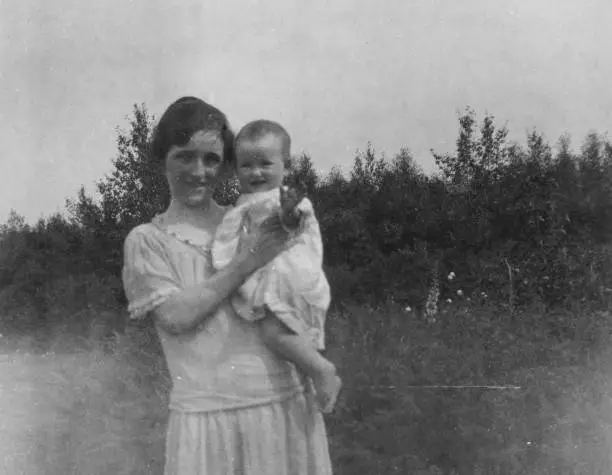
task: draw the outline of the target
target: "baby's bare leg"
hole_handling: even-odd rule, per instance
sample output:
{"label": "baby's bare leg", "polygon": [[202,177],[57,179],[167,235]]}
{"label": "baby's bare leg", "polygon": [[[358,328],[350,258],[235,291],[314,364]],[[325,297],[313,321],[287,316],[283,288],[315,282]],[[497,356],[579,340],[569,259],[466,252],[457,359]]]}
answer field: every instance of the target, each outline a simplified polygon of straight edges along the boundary
{"label": "baby's bare leg", "polygon": [[263,336],[266,343],[271,349],[293,363],[312,379],[317,393],[318,404],[323,412],[328,413],[333,410],[341,385],[341,379],[337,376],[335,365],[324,357],[303,337],[294,333],[276,317],[268,311],[266,317],[261,323]]}

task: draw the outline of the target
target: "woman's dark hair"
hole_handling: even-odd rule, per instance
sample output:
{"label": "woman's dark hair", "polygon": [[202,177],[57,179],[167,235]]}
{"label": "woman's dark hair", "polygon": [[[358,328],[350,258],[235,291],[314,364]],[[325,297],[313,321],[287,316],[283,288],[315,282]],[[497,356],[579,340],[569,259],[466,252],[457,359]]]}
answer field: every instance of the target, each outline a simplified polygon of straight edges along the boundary
{"label": "woman's dark hair", "polygon": [[226,167],[232,168],[235,161],[234,140],[234,134],[225,115],[220,110],[198,98],[189,96],[180,98],[169,106],[162,116],[154,130],[151,146],[152,160],[163,169],[164,161],[169,150],[174,146],[185,146],[197,131],[214,131],[218,132],[223,143],[224,153],[223,162]]}

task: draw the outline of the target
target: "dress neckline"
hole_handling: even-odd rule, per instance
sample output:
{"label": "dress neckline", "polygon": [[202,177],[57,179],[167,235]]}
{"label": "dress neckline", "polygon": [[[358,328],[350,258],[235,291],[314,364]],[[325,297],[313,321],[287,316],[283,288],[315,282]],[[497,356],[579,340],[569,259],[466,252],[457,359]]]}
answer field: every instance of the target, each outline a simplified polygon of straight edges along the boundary
{"label": "dress neckline", "polygon": [[[197,226],[188,221],[180,221],[168,216],[165,212],[152,217],[151,223],[161,231],[182,242],[190,246],[209,251],[213,241],[216,229],[221,220],[215,225],[210,225],[206,227]],[[219,206],[219,211],[225,214],[230,207]]]}

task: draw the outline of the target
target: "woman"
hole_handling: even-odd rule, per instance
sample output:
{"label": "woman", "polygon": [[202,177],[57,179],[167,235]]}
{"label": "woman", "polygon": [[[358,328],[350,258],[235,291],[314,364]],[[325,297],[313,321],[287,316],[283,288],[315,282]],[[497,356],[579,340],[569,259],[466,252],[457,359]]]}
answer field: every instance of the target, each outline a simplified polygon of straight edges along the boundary
{"label": "woman", "polygon": [[234,166],[233,134],[223,113],[197,98],[186,97],[171,104],[159,121],[153,138],[152,151],[165,175],[170,189],[171,203],[164,213],[132,230],[126,239],[123,277],[131,318],[154,317],[173,382],[166,446],[166,475],[231,475],[331,475],[327,438],[323,418],[304,394],[302,382],[293,366],[272,353],[263,342],[257,325],[238,318],[228,303],[228,297],[241,286],[252,273],[269,262],[285,249],[289,238],[277,219],[269,220],[251,235],[229,265],[214,274],[209,247],[226,210],[212,199],[215,187]]}

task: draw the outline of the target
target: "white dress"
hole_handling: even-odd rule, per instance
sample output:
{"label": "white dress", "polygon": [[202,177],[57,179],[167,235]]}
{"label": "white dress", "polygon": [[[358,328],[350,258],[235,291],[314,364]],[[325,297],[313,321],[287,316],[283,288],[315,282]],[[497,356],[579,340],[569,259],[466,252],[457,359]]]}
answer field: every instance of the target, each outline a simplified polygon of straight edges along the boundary
{"label": "white dress", "polygon": [[[256,321],[264,316],[263,308],[266,307],[294,332],[310,341],[316,349],[324,349],[324,334],[325,320],[331,299],[330,288],[323,269],[323,246],[319,227],[312,204],[308,199],[304,198],[298,205],[303,217],[300,228],[292,237],[290,248],[282,253],[266,266],[255,272],[245,283],[231,301],[238,315],[249,321]],[[249,222],[257,226],[274,213],[278,213],[280,208],[280,192],[278,188],[270,191],[243,195],[239,197],[235,208],[227,212],[217,230],[212,249],[212,261],[215,268],[220,269],[227,265],[236,254],[243,232],[243,223]]]}
{"label": "white dress", "polygon": [[[305,397],[301,378],[291,364],[279,358],[266,348],[254,324],[238,317],[229,304],[224,304],[197,334],[173,336],[157,328],[173,383],[170,399],[170,413],[167,433],[165,475],[328,475],[332,473],[324,420],[309,398]],[[215,229],[206,232],[188,225],[165,225],[162,217],[157,217],[150,223],[139,226],[132,230],[125,240],[123,278],[131,318],[142,318],[171,295],[181,289],[204,283],[213,271],[211,263],[211,247]]]}

